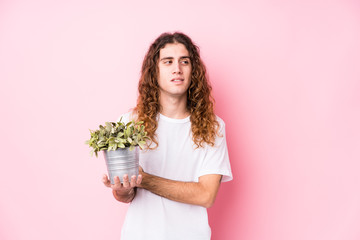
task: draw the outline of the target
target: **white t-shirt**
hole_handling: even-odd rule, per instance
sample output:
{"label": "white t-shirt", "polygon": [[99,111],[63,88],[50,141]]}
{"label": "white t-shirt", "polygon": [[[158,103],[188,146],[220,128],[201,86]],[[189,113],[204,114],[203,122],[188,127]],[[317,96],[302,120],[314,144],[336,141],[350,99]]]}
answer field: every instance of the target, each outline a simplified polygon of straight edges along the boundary
{"label": "white t-shirt", "polygon": [[[225,135],[225,123],[218,116],[217,119],[220,125],[220,132],[223,137],[217,137],[214,148],[207,145],[203,148],[195,148],[192,140],[190,116],[184,119],[172,119],[160,114],[158,120],[158,127],[156,132],[159,146],[154,150],[148,150],[140,151],[140,164],[147,173],[173,180],[198,182],[198,177],[208,174],[218,174],[223,175],[222,182],[231,181],[232,177]],[[136,195],[129,207],[122,230],[122,240],[177,240],[209,240],[211,236],[211,231],[208,222],[207,208],[195,205],[181,203],[161,197],[143,189],[137,189]],[[129,121],[130,113],[123,115],[122,121],[125,122]]]}

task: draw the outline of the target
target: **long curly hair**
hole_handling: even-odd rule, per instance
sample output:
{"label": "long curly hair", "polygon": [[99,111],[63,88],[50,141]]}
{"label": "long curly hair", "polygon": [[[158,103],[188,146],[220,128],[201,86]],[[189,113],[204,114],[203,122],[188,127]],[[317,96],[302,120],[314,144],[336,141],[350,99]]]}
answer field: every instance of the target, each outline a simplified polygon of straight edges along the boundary
{"label": "long curly hair", "polygon": [[155,149],[158,145],[156,134],[156,130],[158,126],[157,117],[161,109],[159,101],[160,91],[157,79],[158,77],[158,63],[160,50],[170,43],[180,43],[184,45],[188,51],[190,56],[190,61],[192,66],[191,79],[191,83],[187,93],[187,109],[190,113],[190,117],[192,134],[192,138],[196,148],[203,147],[205,143],[214,146],[216,137],[219,133],[219,125],[214,112],[214,99],[211,94],[212,88],[208,79],[205,66],[200,57],[199,49],[188,36],[180,32],[172,33],[163,33],[153,42],[144,58],[142,66],[141,75],[138,86],[139,96],[138,94],[137,105],[134,110],[135,115],[137,115],[137,120],[144,121],[145,128],[151,141],[156,145],[150,149]]}

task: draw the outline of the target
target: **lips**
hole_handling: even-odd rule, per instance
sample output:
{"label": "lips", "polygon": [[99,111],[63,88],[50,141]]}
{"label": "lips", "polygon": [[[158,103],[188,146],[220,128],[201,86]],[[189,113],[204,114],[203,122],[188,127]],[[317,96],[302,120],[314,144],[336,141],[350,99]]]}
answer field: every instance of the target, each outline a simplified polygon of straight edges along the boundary
{"label": "lips", "polygon": [[182,78],[175,78],[170,81],[174,82],[182,82],[185,80]]}

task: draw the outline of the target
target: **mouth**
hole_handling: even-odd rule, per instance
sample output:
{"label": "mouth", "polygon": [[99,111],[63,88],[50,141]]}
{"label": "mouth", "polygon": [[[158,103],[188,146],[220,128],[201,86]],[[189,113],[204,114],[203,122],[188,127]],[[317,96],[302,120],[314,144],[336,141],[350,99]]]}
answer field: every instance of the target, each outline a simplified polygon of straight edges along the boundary
{"label": "mouth", "polygon": [[182,78],[175,78],[170,81],[172,82],[182,82],[185,80]]}

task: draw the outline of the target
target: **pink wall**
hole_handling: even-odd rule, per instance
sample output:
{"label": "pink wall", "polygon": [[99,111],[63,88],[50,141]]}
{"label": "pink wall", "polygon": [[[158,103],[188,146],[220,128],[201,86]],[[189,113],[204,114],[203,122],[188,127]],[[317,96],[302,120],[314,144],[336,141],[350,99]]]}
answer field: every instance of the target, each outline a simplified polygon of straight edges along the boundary
{"label": "pink wall", "polygon": [[214,240],[277,240],[360,240],[360,161],[360,5],[358,1],[264,1],[144,1],[140,5],[129,1],[100,1],[90,0],[54,1],[38,0],[34,1],[2,0],[0,4],[0,66],[1,142],[2,156],[0,164],[0,240],[38,239],[119,239],[121,225],[127,206],[113,201],[110,191],[104,188],[100,180],[105,168],[103,160],[89,157],[89,148],[83,143],[89,136],[88,129],[110,120],[116,120],[119,115],[135,105],[136,87],[142,59],[149,45],[160,32],[179,30],[189,34],[200,47],[212,81],[217,102],[216,111],[226,121],[229,148],[234,177],[232,182],[223,184],[214,207],[209,210]]}

